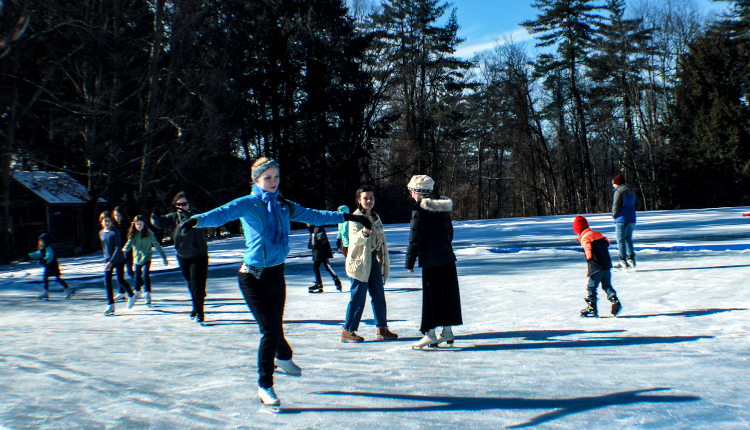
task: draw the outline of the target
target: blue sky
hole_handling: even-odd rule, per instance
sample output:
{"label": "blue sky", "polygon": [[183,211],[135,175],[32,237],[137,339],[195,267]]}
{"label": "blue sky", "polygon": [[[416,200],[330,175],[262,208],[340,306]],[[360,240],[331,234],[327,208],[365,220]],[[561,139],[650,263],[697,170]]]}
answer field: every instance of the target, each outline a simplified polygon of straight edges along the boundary
{"label": "blue sky", "polygon": [[[529,47],[533,47],[534,42],[525,30],[519,24],[526,20],[534,19],[538,10],[531,7],[533,0],[448,0],[455,7],[460,28],[459,36],[467,40],[458,47],[457,55],[464,58],[469,58],[474,54],[494,47],[498,40],[502,40],[509,35],[517,42],[529,40]],[[728,9],[728,3],[724,2],[714,3],[709,0],[691,0],[707,11],[723,11]],[[674,4],[689,0],[672,0]]]}

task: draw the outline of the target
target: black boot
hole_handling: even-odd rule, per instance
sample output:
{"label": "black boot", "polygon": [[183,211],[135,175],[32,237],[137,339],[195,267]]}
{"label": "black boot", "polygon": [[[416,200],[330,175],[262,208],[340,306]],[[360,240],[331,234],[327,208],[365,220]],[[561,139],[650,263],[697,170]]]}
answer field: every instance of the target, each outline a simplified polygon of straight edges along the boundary
{"label": "black boot", "polygon": [[622,308],[622,306],[616,295],[612,295],[607,298],[612,303],[611,308],[611,314],[616,317]]}
{"label": "black boot", "polygon": [[598,315],[596,299],[587,297],[585,300],[588,305],[587,307],[581,310],[581,317],[598,317]]}
{"label": "black boot", "polygon": [[322,280],[317,278],[313,286],[309,287],[309,293],[322,293],[323,291],[323,287]]}
{"label": "black boot", "polygon": [[343,290],[342,284],[339,278],[338,277],[334,277],[334,281],[336,288],[339,292],[342,292]]}

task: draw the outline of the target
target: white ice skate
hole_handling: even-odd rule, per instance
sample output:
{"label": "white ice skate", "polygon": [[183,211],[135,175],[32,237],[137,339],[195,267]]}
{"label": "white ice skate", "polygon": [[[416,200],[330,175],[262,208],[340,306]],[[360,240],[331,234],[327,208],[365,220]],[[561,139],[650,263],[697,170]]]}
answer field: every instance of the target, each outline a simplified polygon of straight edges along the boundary
{"label": "white ice skate", "polygon": [[271,412],[276,413],[280,412],[280,407],[281,403],[276,394],[273,387],[265,388],[259,386],[258,393],[259,398],[261,402],[265,409]]}
{"label": "white ice skate", "polygon": [[626,270],[629,272],[636,272],[636,264],[634,260],[627,260],[628,266]]}
{"label": "white ice skate", "polygon": [[39,300],[44,300],[49,298],[49,295],[47,290],[45,290],[36,298]]}
{"label": "white ice skate", "polygon": [[435,330],[431,328],[422,339],[412,344],[412,349],[421,349],[426,346],[437,345],[438,340],[435,334]]}
{"label": "white ice skate", "polygon": [[74,290],[71,288],[65,288],[64,293],[64,295],[65,299],[69,299],[73,296],[75,295],[75,290]]}
{"label": "white ice skate", "polygon": [[105,309],[104,314],[104,316],[113,316],[115,312],[115,306],[112,304],[111,304]]}
{"label": "white ice skate", "polygon": [[301,375],[302,369],[294,363],[292,359],[286,360],[281,360],[277,358],[275,360],[275,364],[277,368],[281,369],[284,373],[292,375]]}
{"label": "white ice skate", "polygon": [[446,342],[447,344],[452,346],[454,342],[454,335],[452,331],[451,326],[444,326],[441,333],[437,335],[437,344],[441,343]]}
{"label": "white ice skate", "polygon": [[128,305],[128,309],[132,309],[136,302],[139,298],[140,292],[136,292],[129,298]]}
{"label": "white ice skate", "polygon": [[121,293],[116,296],[115,296],[114,300],[117,302],[118,301],[123,301],[126,299],[127,295],[125,293]]}
{"label": "white ice skate", "polygon": [[151,307],[151,293],[149,292],[145,292],[145,304],[149,307]]}

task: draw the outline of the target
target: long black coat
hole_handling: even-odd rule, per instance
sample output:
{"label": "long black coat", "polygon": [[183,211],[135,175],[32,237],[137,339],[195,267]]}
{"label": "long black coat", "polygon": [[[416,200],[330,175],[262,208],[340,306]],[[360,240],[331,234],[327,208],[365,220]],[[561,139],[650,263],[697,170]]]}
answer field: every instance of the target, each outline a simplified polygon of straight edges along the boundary
{"label": "long black coat", "polygon": [[325,229],[321,226],[309,226],[308,229],[310,233],[308,248],[312,250],[313,256],[313,261],[323,261],[327,259],[333,258],[333,254],[331,248]]}
{"label": "long black coat", "polygon": [[453,200],[436,194],[426,196],[416,202],[412,212],[409,240],[405,261],[405,267],[412,270],[418,258],[420,267],[427,268],[440,266],[457,261],[452,247],[453,229],[450,214],[453,208]]}

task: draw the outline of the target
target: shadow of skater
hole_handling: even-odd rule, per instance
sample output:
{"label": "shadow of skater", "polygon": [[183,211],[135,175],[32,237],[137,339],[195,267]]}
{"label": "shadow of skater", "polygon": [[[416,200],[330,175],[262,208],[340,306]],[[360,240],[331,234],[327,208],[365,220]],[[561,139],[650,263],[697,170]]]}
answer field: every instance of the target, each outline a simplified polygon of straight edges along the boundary
{"label": "shadow of skater", "polygon": [[519,428],[533,426],[561,418],[576,413],[612,406],[642,403],[669,403],[695,401],[701,400],[700,397],[689,395],[643,395],[647,393],[668,390],[672,388],[656,388],[619,392],[601,396],[581,397],[566,399],[536,399],[492,397],[459,397],[377,393],[346,391],[327,391],[312,393],[328,395],[352,396],[438,403],[434,405],[419,406],[381,407],[359,407],[303,408],[285,408],[284,413],[319,412],[400,412],[447,411],[476,411],[498,409],[552,409],[552,411],[537,416],[523,423],[505,427],[508,428]]}
{"label": "shadow of skater", "polygon": [[690,310],[678,312],[668,312],[656,314],[634,315],[627,315],[617,317],[619,318],[645,318],[659,316],[674,316],[693,317],[711,315],[725,312],[734,311],[749,310],[746,308],[729,308],[725,309],[719,308],[712,308],[708,309]]}

